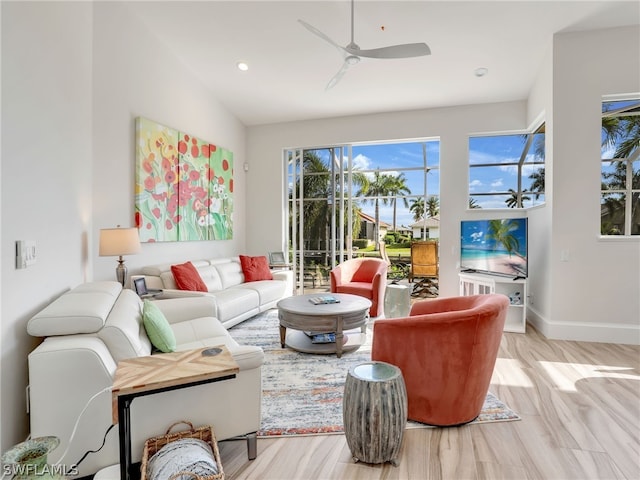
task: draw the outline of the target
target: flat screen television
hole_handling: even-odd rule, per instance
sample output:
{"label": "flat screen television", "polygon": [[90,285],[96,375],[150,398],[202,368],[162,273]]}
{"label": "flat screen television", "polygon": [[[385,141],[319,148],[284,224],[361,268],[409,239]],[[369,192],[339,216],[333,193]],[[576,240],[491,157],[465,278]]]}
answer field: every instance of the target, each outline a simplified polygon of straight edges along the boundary
{"label": "flat screen television", "polygon": [[528,262],[528,241],[527,218],[511,219],[461,220],[461,243],[460,266],[462,271],[486,273],[523,278],[527,278]]}

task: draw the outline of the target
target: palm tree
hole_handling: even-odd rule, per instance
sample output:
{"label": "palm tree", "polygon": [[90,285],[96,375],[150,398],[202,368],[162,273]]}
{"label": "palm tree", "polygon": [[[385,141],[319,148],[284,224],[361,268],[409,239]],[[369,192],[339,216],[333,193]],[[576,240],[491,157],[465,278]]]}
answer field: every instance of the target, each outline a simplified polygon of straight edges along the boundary
{"label": "palm tree", "polygon": [[379,250],[379,241],[380,219],[379,210],[380,200],[385,205],[389,204],[390,200],[388,197],[396,181],[395,177],[387,174],[381,174],[377,169],[373,176],[373,180],[367,180],[367,182],[361,186],[359,191],[355,194],[358,196],[373,197],[364,199],[365,202],[374,202],[375,211],[374,218],[375,220],[375,249]]}
{"label": "palm tree", "polygon": [[[611,111],[605,110],[602,116],[603,147],[609,147],[616,146],[611,163],[614,167],[613,171],[602,172],[602,191],[611,190],[628,191],[627,182],[627,170],[628,162],[636,160],[640,154],[640,115],[617,115],[637,109],[640,104],[635,104]],[[615,225],[624,223],[626,195],[607,195],[603,193],[603,214],[601,222],[601,232],[608,235],[617,234],[634,234],[632,226],[632,232],[622,232]],[[640,185],[640,171],[634,169],[631,180],[632,185]],[[632,215],[640,217],[640,205],[631,208]],[[632,225],[636,225],[640,222],[637,218],[632,218]]]}
{"label": "palm tree", "polygon": [[426,208],[427,215],[430,217],[434,217],[438,215],[439,213],[439,201],[438,197],[432,195],[428,198]]}
{"label": "palm tree", "polygon": [[[640,116],[636,115],[626,116],[620,117],[607,115],[607,112],[603,112],[602,124],[602,128],[604,135],[602,146],[617,146],[613,158],[630,158],[636,151],[640,149]],[[616,143],[621,140],[619,144]]]}
{"label": "palm tree", "polygon": [[[389,194],[394,196],[391,200],[393,204],[393,231],[396,232],[397,208],[397,196],[404,194],[408,194],[412,193],[406,183],[406,178],[404,173],[400,173],[397,177],[393,177],[394,181],[389,189]],[[405,209],[409,207],[406,197],[402,198]]]}
{"label": "palm tree", "polygon": [[[305,151],[303,155],[304,180],[302,186],[305,198],[319,200],[311,200],[303,202],[304,228],[304,235],[305,239],[316,242],[313,249],[319,249],[321,240],[326,239],[328,233],[329,206],[326,200],[332,192],[329,191],[330,181],[330,171],[316,152],[310,151]],[[296,198],[300,198],[301,190],[301,186],[299,182],[293,187],[296,189]],[[298,221],[290,222],[290,226],[294,228]],[[292,234],[297,236],[297,230],[293,230]]]}
{"label": "palm tree", "polygon": [[533,180],[529,188],[530,191],[535,194],[535,200],[539,199],[540,195],[544,193],[545,187],[545,168],[540,168],[528,176]]}
{"label": "palm tree", "polygon": [[531,198],[522,194],[521,199],[520,197],[521,202],[518,201],[518,194],[515,190],[511,189],[507,190],[510,192],[511,196],[506,200],[505,201],[506,205],[510,208],[522,208],[522,205],[525,200],[529,200]]}
{"label": "palm tree", "polygon": [[498,244],[502,244],[509,254],[510,255],[515,252],[517,254],[519,247],[519,241],[511,232],[518,229],[518,224],[514,221],[510,219],[505,219],[501,220],[489,220],[489,229],[486,235],[487,239],[493,239],[495,242],[494,250]]}
{"label": "palm tree", "polygon": [[409,209],[413,214],[413,220],[416,222],[424,216],[425,212],[425,205],[424,200],[421,196],[421,198],[417,198],[413,200]]}
{"label": "palm tree", "polygon": [[[303,157],[304,179],[303,186],[305,199],[304,204],[304,238],[310,242],[310,249],[321,250],[321,240],[328,246],[331,232],[331,206],[328,199],[337,197],[338,191],[331,191],[331,171],[316,151],[304,151]],[[352,207],[352,230],[354,238],[358,236],[361,227],[360,208],[354,201]],[[366,181],[366,176],[360,172],[353,172],[352,181],[354,185],[360,185]],[[296,197],[300,199],[300,183],[295,184],[296,192]],[[290,225],[293,227],[298,223],[290,221]],[[346,201],[342,208],[346,209]],[[297,235],[295,230],[292,234]]]}
{"label": "palm tree", "polygon": [[478,209],[482,208],[477,202],[475,198],[471,197],[469,197],[468,203],[468,207],[471,209]]}

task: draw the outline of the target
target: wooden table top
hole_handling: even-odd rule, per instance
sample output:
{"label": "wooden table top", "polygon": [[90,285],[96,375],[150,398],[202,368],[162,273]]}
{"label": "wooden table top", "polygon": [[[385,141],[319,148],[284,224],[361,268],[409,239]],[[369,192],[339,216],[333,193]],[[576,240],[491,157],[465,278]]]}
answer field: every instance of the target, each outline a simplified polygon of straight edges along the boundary
{"label": "wooden table top", "polygon": [[[364,310],[368,311],[372,303],[369,299],[359,296],[350,294],[334,293],[322,293],[320,294],[310,294],[290,296],[281,300],[277,303],[277,308],[281,311],[283,311],[310,316],[317,316],[340,315],[358,312]],[[323,296],[328,296],[335,297],[340,303],[318,304],[313,304],[309,299]]]}
{"label": "wooden table top", "polygon": [[[117,400],[119,396],[135,393],[149,392],[169,387],[174,387],[195,382],[209,380],[239,373],[239,367],[226,346],[221,345],[214,347],[205,347],[193,350],[159,354],[122,360],[118,363],[114,379],[112,392],[113,412],[113,421],[117,424]],[[203,352],[212,349],[220,349],[219,353],[212,355],[204,355]]]}

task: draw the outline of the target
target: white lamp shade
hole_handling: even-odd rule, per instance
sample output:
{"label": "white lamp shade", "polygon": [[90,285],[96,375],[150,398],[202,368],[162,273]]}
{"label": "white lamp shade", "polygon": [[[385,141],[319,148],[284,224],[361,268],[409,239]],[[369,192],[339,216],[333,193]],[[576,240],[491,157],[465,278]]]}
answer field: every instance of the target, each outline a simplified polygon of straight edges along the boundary
{"label": "white lamp shade", "polygon": [[140,253],[141,247],[137,228],[113,228],[111,229],[100,229],[100,235],[99,256],[119,256]]}

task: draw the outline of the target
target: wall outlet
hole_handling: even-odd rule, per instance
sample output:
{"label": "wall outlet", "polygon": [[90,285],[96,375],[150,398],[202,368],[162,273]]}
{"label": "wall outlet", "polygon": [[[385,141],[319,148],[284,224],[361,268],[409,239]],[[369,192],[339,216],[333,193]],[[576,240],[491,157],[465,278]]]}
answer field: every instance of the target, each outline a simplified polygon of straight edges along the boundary
{"label": "wall outlet", "polygon": [[16,269],[23,269],[27,267],[36,263],[36,241],[16,241]]}

